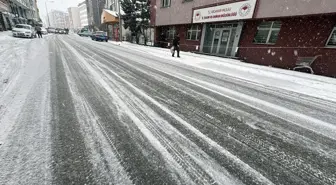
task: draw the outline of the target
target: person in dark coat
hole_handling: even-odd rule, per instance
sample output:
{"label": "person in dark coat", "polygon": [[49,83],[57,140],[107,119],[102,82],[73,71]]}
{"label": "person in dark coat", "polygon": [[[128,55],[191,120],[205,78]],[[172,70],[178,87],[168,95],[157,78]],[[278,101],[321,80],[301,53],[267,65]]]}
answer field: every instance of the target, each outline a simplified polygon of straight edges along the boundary
{"label": "person in dark coat", "polygon": [[166,40],[164,32],[163,34],[162,32],[160,36],[160,40],[159,43],[160,41],[160,46],[161,48],[165,48],[165,42]]}
{"label": "person in dark coat", "polygon": [[179,59],[180,55],[180,38],[178,34],[177,34],[174,39],[173,42],[174,52],[173,50],[172,57],[174,57],[175,53],[176,50],[177,52],[177,56]]}
{"label": "person in dark coat", "polygon": [[42,35],[42,30],[40,26],[36,26],[35,29],[37,34],[39,38],[40,38],[44,37]]}

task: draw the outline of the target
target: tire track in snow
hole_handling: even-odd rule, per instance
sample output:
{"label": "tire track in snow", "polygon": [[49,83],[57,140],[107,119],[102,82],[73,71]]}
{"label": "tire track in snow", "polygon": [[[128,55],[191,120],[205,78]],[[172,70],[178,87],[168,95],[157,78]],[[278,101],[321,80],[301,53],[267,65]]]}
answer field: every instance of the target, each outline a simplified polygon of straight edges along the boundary
{"label": "tire track in snow", "polygon": [[[267,146],[267,141],[264,141],[265,144],[264,144],[258,140],[257,140],[259,144],[258,144],[260,148],[260,152],[264,152],[271,160],[275,155],[275,158],[279,160],[281,159],[284,163],[278,163],[278,165],[285,165],[286,170],[288,168],[293,172],[305,179],[308,177],[306,171],[309,171],[309,176],[312,176],[307,179],[307,180],[311,182],[312,181],[308,179],[310,178],[314,178],[323,179],[323,183],[324,182],[329,183],[335,181],[335,178],[332,172],[333,171],[326,171],[322,172],[317,169],[319,168],[323,168],[328,167],[323,163],[321,167],[316,167],[316,163],[311,166],[309,161],[302,161],[302,159],[296,157],[292,158],[289,157],[291,156],[284,155],[286,154],[280,151],[283,149],[278,150],[274,150],[275,148],[270,146]],[[247,138],[241,141],[245,141],[243,142],[250,141],[246,143],[250,143],[251,147],[257,146],[252,143],[255,141],[253,140],[249,141],[249,139],[253,139],[251,138]],[[316,181],[316,183],[322,183],[322,182]],[[329,170],[333,168],[329,165],[330,166]],[[105,55],[102,53],[100,53],[100,55]],[[293,151],[289,152],[293,154]],[[280,146],[276,146],[276,149],[278,147]],[[316,159],[316,155],[315,158],[313,159]],[[291,161],[293,162],[288,162]]]}
{"label": "tire track in snow", "polygon": [[[132,110],[141,120],[167,150],[178,163],[190,175],[192,180],[197,184],[242,184],[233,178],[226,170],[221,168],[215,161],[198,147],[179,132],[166,121],[157,114],[148,106],[125,88],[123,88],[123,84],[117,83],[111,76],[107,74],[109,71],[106,67],[98,63],[91,62],[91,65],[98,69],[106,79],[106,81],[114,83],[113,90],[117,89],[116,94],[120,95],[127,105],[132,108]],[[105,71],[101,69],[105,67]]]}
{"label": "tire track in snow", "polygon": [[[210,146],[211,146],[215,145],[219,151],[222,155],[224,154],[231,163],[238,165],[236,166],[240,166],[239,168],[245,169],[247,170],[245,175],[249,176],[250,179],[251,177],[251,183],[253,182],[255,183],[260,182],[258,183],[272,184],[271,182],[266,179],[261,175],[253,169],[225,150],[218,145],[216,144],[210,139],[205,136],[196,129],[190,125],[185,122],[183,122],[184,124],[182,125],[187,126],[185,125],[186,123],[189,130],[191,128],[192,131],[198,133],[195,135],[197,135],[202,138],[203,141],[205,137],[206,138],[205,140],[209,143],[210,141]],[[176,118],[179,119],[179,122],[182,120],[178,117],[174,117],[176,120]],[[176,115],[171,112],[169,112],[169,115],[174,114],[172,115]],[[93,70],[95,69],[92,69],[92,73],[97,73]],[[121,79],[119,79],[128,85],[126,82]],[[250,174],[252,176],[250,176],[246,174]],[[119,76],[117,76],[115,77],[119,78]],[[97,77],[97,79],[99,79],[101,78]],[[114,73],[113,71],[110,72]],[[89,65],[88,68],[90,68]],[[118,75],[116,74],[115,74],[113,75]],[[167,109],[164,110],[167,111]],[[98,75],[99,77],[99,74],[97,74]]]}
{"label": "tire track in snow", "polygon": [[[186,168],[185,170],[189,171],[189,175],[196,179],[189,179],[189,182],[185,181],[185,183],[190,184],[193,180],[197,184],[215,184],[215,182],[211,181],[205,171],[200,171],[200,167],[196,167],[199,165],[193,161],[189,159],[192,159],[188,156],[187,151],[183,151],[180,147],[177,147],[177,143],[172,143],[171,140],[176,139],[176,134],[170,134],[175,137],[171,138],[167,138],[167,133],[163,132],[161,128],[154,128],[158,127],[152,119],[154,119],[147,116],[148,112],[151,112],[149,108],[145,108],[146,113],[142,112],[142,110],[139,106],[140,102],[134,102],[135,97],[128,99],[126,93],[118,85],[110,88],[114,89],[121,89],[116,92],[132,109],[132,110],[136,115],[154,135],[168,150],[173,156],[173,157],[178,163]],[[217,174],[217,179],[225,179],[218,182],[221,184],[225,183],[232,184],[239,184],[237,180],[233,181],[229,179],[225,178],[224,174],[225,170],[221,173],[213,171],[213,173]],[[189,141],[184,140],[185,144],[190,145]],[[155,118],[160,119],[156,114],[156,117],[152,111],[152,114]],[[213,163],[213,166],[220,168],[217,164]],[[98,69],[100,68],[91,63],[91,65]],[[187,150],[190,152],[195,154],[195,151]],[[200,155],[196,151],[195,156]],[[207,168],[203,166],[202,170]],[[112,79],[111,83],[115,83]],[[124,92],[125,96],[121,96]],[[187,148],[185,145],[184,147],[186,150]],[[163,124],[169,124],[167,123],[160,123]],[[196,176],[193,176],[194,172]],[[204,153],[201,155],[206,155]],[[107,81],[110,79],[106,79]],[[196,150],[198,148],[193,149]],[[160,121],[163,122],[163,120]],[[235,183],[229,183],[233,182]],[[172,126],[170,129],[171,130]]]}
{"label": "tire track in snow", "polygon": [[[72,73],[76,75],[76,84],[78,84],[81,92],[87,97],[90,104],[98,115],[104,128],[112,138],[111,139],[121,156],[122,165],[134,184],[178,184],[177,181],[182,177],[175,177],[172,173],[167,170],[167,166],[173,166],[171,159],[168,164],[154,148],[157,147],[161,150],[165,150],[155,142],[155,138],[147,131],[145,127],[136,128],[136,124],[142,124],[137,117],[132,114],[130,116],[128,109],[125,110],[124,104],[119,104],[121,101],[116,96],[112,96],[113,99],[106,95],[110,94],[114,95],[114,94],[105,90],[96,84],[96,79],[92,79],[92,75],[88,75],[87,72],[89,72],[84,65],[85,59],[76,55],[80,60],[77,62],[69,62]],[[76,54],[76,51],[70,49],[71,52]],[[148,133],[143,136],[142,132]],[[148,144],[152,142],[152,146]],[[65,46],[69,49],[68,45]]]}
{"label": "tire track in snow", "polygon": [[65,74],[63,63],[59,54],[61,50],[60,45],[55,42],[49,42],[51,70],[51,98],[52,116],[51,127],[52,141],[51,145],[52,149],[51,153],[52,157],[52,184],[94,184],[94,175],[92,171],[93,167],[89,159],[89,152],[86,148],[83,136],[80,131],[80,124],[77,118],[71,94]]}
{"label": "tire track in snow", "polygon": [[[248,145],[252,145],[249,147],[253,148],[257,147],[257,150],[259,147],[259,155],[262,154],[266,155],[267,157],[271,159],[275,156],[276,157],[273,161],[279,160],[284,162],[279,162],[278,165],[282,165],[285,169],[290,168],[291,172],[307,179],[307,175],[306,173],[302,173],[302,168],[304,171],[308,171],[317,167],[312,163],[310,161],[306,161],[310,156],[309,156],[311,152],[307,150],[308,153],[300,153],[301,151],[299,153],[295,153],[295,149],[291,151],[288,150],[286,144],[288,145],[287,141],[281,141],[281,145],[277,146],[276,144],[274,148],[274,138],[270,140],[273,143],[268,143],[262,140],[268,139],[266,135],[257,136],[256,138],[252,135],[254,137],[247,137],[245,140],[244,136],[242,137],[237,137],[240,135],[236,136],[234,136],[241,140]],[[142,79],[140,81],[141,76],[137,76],[137,72],[134,69],[141,71],[146,68],[146,71],[152,71],[147,68],[143,66],[139,65],[134,65],[134,61],[124,61],[118,60],[121,58],[119,58],[121,54],[117,53],[110,52],[107,52],[113,54],[113,56],[108,56],[103,52],[97,50],[93,50],[92,47],[90,49],[95,52],[100,53],[105,59],[109,60],[109,62],[105,62],[103,63],[110,66],[107,68],[113,69],[113,71],[118,71],[118,74],[121,74],[125,79],[130,80],[135,85],[139,88],[144,89],[144,87],[147,86],[151,88],[156,88],[155,85],[150,85],[151,81],[142,80]],[[288,158],[287,153],[288,152],[299,156],[309,154],[305,160],[305,161],[300,161],[300,159],[295,156],[293,157],[295,158]],[[316,177],[308,177],[311,178],[315,178],[317,177],[322,179],[326,177],[323,173],[321,174],[319,174],[318,170],[316,174],[312,173],[310,174]],[[331,182],[331,183],[335,181],[335,179],[332,174],[327,176],[331,179],[325,179],[324,182]],[[169,94],[165,93],[167,94],[161,94],[164,96],[160,98],[163,99],[167,99],[169,100],[175,97],[166,96]],[[307,133],[299,130],[293,129],[294,132],[299,133],[304,137]],[[117,66],[117,63],[125,63],[131,64],[133,65],[125,65],[128,66],[126,68],[124,64],[120,71],[120,69],[117,69],[121,66],[118,64]],[[316,136],[318,135],[310,134],[309,135],[310,139],[314,140],[318,138],[320,139],[321,138]],[[273,118],[271,119],[277,120],[279,120],[272,124],[279,124],[285,125],[279,122],[284,120],[277,119]],[[206,94],[212,94],[198,88],[196,91],[205,93]],[[178,114],[183,117],[187,116],[188,112],[186,111],[182,112],[184,113]],[[317,141],[323,143],[324,143],[330,146],[335,145],[329,143],[322,140]],[[326,165],[323,161],[323,163],[319,164],[321,169],[326,167]],[[98,55],[93,57],[99,59],[99,62],[102,62],[101,56]],[[182,81],[177,82],[189,87],[191,86],[191,85],[187,83],[182,83]],[[207,122],[211,123],[211,119],[206,119],[202,118],[205,122]],[[158,73],[156,73],[156,75],[160,74],[169,78],[172,78],[171,76]],[[188,122],[193,123],[192,119],[188,119]],[[213,97],[219,96],[212,93]],[[83,46],[77,46],[80,48],[86,48]],[[132,59],[132,54],[130,53],[129,57]],[[263,119],[267,118],[267,116],[263,114],[264,118]],[[200,127],[197,129],[203,130],[205,130]],[[229,132],[230,135],[235,133],[233,132]],[[323,183],[318,181],[315,184]],[[155,90],[154,89],[152,90],[156,92],[160,89]],[[201,119],[202,114],[198,115]],[[288,163],[287,161],[292,161],[292,163]],[[115,59],[117,58],[114,56],[118,56],[119,59]],[[171,108],[168,103],[167,107]],[[330,173],[333,171],[331,170],[330,171],[326,171]],[[286,148],[278,148],[282,146]],[[309,164],[313,164],[313,166],[309,166]],[[85,52],[90,53],[90,50]],[[148,92],[148,89],[146,89],[145,88],[146,92]],[[137,81],[133,80],[135,79],[139,79]],[[287,125],[292,127],[294,125]],[[283,181],[287,181],[284,178]],[[150,103],[147,102],[148,106]],[[252,143],[254,142],[258,144],[256,144]],[[318,159],[314,157],[313,159]],[[224,98],[220,98],[218,99],[222,99]],[[224,129],[221,131],[225,131]],[[219,127],[217,128],[220,128],[220,124]],[[308,181],[305,182],[309,182],[309,179]],[[294,184],[298,184],[298,181],[297,183]],[[213,127],[212,130],[214,130]],[[319,169],[319,167],[316,168]],[[274,172],[277,173],[277,171]],[[223,100],[226,101],[228,100]],[[211,111],[206,111],[209,112]],[[295,170],[298,169],[300,170]],[[313,172],[315,171],[310,171]],[[266,172],[269,173],[271,172]]]}
{"label": "tire track in snow", "polygon": [[81,125],[81,130],[85,138],[87,148],[91,150],[91,163],[94,164],[94,168],[96,175],[96,183],[102,184],[106,184],[110,183],[123,185],[132,184],[132,183],[121,165],[119,160],[121,157],[106,131],[101,124],[99,118],[96,114],[83,95],[79,91],[76,85],[74,78],[68,65],[69,62],[74,62],[73,58],[67,52],[66,54],[63,48],[61,51],[62,61],[65,68],[65,72],[68,80],[68,82],[75,106],[78,119]]}
{"label": "tire track in snow", "polygon": [[[213,83],[219,86],[227,86],[230,90],[231,88],[241,93],[267,101],[272,102],[277,105],[281,105],[281,106],[301,114],[307,114],[308,111],[311,117],[322,120],[322,121],[332,123],[336,122],[336,113],[333,108],[336,108],[336,104],[328,101],[293,92],[288,91],[280,89],[274,87],[270,87],[262,85],[246,80],[237,78],[224,74],[214,72],[208,73],[203,70],[207,68],[196,67],[179,63],[173,60],[160,60],[159,65],[161,66],[155,66],[155,64],[147,61],[157,61],[159,57],[156,57],[156,53],[153,57],[151,54],[143,55],[139,52],[135,57],[133,53],[129,53],[128,58],[132,58],[134,62],[135,61],[139,61],[141,59],[146,59],[140,61],[153,66],[157,69],[162,69],[167,70],[172,68],[179,69],[184,69],[179,71],[180,73],[187,72],[191,74],[195,74],[197,78],[210,83]],[[100,49],[113,54],[114,50],[107,50],[103,43],[97,43]],[[129,48],[117,47],[119,48],[113,48],[124,52],[129,52]],[[161,67],[163,65],[167,68]],[[137,49],[132,51],[138,51]]]}

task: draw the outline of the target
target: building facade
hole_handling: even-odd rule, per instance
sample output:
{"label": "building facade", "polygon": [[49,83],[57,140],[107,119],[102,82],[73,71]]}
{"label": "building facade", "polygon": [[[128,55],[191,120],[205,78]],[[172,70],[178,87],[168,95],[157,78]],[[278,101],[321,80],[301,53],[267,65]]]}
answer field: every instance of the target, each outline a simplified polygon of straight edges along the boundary
{"label": "building facade", "polygon": [[41,21],[39,15],[38,9],[36,5],[36,0],[0,0],[0,30],[6,30],[11,29],[14,25],[19,24],[28,24],[35,25]]}
{"label": "building facade", "polygon": [[179,1],[167,0],[157,0],[152,2],[152,12],[151,22],[155,27],[155,41],[157,45],[166,46],[171,42],[177,32],[181,38],[180,46],[182,50],[192,51],[228,57],[236,57],[251,63],[289,69],[293,69],[303,58],[307,58],[311,59],[309,64],[317,75],[336,76],[336,32],[336,0],[321,0],[317,1],[295,0],[288,1],[270,0],[183,0]]}
{"label": "building facade", "polygon": [[105,6],[105,0],[86,0],[87,9],[88,19],[89,25],[93,26],[97,28],[99,28],[101,24],[101,17],[103,10]]}
{"label": "building facade", "polygon": [[4,31],[8,29],[10,29],[11,25],[10,22],[8,15],[7,15],[10,10],[9,3],[9,1],[7,0],[0,0],[0,31]]}
{"label": "building facade", "polygon": [[118,12],[119,10],[119,0],[106,0],[105,5],[105,9],[108,9],[112,11]]}
{"label": "building facade", "polygon": [[77,30],[81,28],[81,24],[79,8],[77,7],[69,7],[68,9],[69,19],[70,29],[75,30]]}
{"label": "building facade", "polygon": [[51,27],[58,28],[70,28],[69,17],[68,13],[61,11],[56,10],[52,10],[49,14],[50,24]]}
{"label": "building facade", "polygon": [[89,25],[88,16],[87,8],[86,3],[86,1],[83,2],[78,5],[79,12],[80,24],[82,28]]}

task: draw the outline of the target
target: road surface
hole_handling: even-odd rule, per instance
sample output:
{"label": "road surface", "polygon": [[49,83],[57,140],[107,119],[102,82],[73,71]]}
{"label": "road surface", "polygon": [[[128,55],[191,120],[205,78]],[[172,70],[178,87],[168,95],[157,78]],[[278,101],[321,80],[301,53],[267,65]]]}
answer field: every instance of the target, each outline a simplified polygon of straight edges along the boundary
{"label": "road surface", "polygon": [[300,185],[308,184],[315,185],[336,185],[336,103],[298,93],[260,85],[222,74],[191,66],[178,61],[185,59],[170,59],[166,56],[155,55],[139,47],[98,42],[72,35],[50,35],[44,39],[24,40],[14,39],[5,43],[1,50],[2,79],[0,101],[0,184],[127,184],[160,185],[187,184],[250,185],[277,184]]}

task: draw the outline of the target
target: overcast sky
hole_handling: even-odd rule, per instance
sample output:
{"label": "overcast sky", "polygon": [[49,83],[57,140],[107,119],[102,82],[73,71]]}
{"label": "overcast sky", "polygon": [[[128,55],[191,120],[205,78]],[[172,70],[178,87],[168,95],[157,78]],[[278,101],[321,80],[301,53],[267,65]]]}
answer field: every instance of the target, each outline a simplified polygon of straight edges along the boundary
{"label": "overcast sky", "polygon": [[[70,7],[77,6],[79,3],[85,1],[83,0],[38,0],[37,2],[39,10],[40,10],[40,15],[42,19],[43,20],[44,20],[47,14],[46,15],[46,11],[45,2],[48,1],[47,5],[49,13],[52,10],[56,10],[67,11],[67,8]],[[49,2],[52,1],[54,2]]]}

